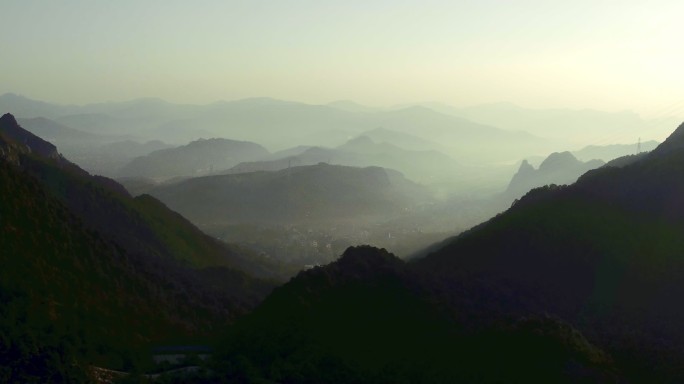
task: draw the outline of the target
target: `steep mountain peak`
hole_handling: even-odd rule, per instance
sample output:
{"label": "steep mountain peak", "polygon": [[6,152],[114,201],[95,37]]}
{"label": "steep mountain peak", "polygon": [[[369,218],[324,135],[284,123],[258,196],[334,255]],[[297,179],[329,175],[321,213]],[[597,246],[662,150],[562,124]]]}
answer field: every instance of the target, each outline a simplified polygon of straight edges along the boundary
{"label": "steep mountain peak", "polygon": [[534,178],[537,171],[525,158],[522,162],[518,170],[511,180],[507,189],[506,193],[511,193],[520,194],[526,192],[529,188],[529,180]]}
{"label": "steep mountain peak", "polygon": [[655,149],[652,153],[657,154],[661,154],[669,152],[673,150],[680,149],[684,148],[684,122],[678,126],[678,127],[668,138]]}
{"label": "steep mountain peak", "polygon": [[541,171],[551,171],[564,168],[575,165],[579,164],[580,162],[576,157],[566,150],[565,152],[555,152],[551,154],[540,164],[539,169]]}
{"label": "steep mountain peak", "polygon": [[527,173],[535,170],[533,166],[525,159],[521,162],[521,164],[518,170],[518,173]]}
{"label": "steep mountain peak", "polygon": [[0,122],[3,126],[6,125],[18,125],[18,124],[15,117],[10,113],[6,113],[1,117],[0,118]]}
{"label": "steep mountain peak", "polygon": [[0,119],[0,137],[3,141],[7,141],[21,146],[23,150],[48,158],[59,158],[60,156],[55,146],[19,126],[19,125],[15,117],[9,113],[5,113]]}
{"label": "steep mountain peak", "polygon": [[512,178],[506,191],[509,196],[520,196],[534,188],[552,184],[569,184],[575,182],[579,176],[588,171],[599,167],[605,164],[602,160],[593,160],[586,162],[582,162],[569,152],[566,151],[549,155],[536,170],[524,159],[517,173]]}

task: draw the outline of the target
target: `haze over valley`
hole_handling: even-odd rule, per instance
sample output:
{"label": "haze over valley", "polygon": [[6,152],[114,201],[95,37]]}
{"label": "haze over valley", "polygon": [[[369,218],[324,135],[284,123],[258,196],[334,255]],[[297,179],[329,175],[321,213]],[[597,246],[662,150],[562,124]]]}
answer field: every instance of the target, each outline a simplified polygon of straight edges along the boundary
{"label": "haze over valley", "polygon": [[221,2],[44,2],[11,0],[0,5],[3,58],[0,62],[0,301],[0,382],[108,383],[632,383],[681,382],[684,378],[684,312],[677,300],[684,292],[684,240],[684,84],[680,75],[684,60],[678,47],[684,9],[679,2],[417,2]]}
{"label": "haze over valley", "polygon": [[[245,247],[288,265],[289,274],[312,265],[324,264],[338,257],[348,246],[369,243],[383,247],[406,259],[432,243],[460,232],[500,212],[532,188],[553,184],[573,183],[582,173],[622,156],[653,149],[658,142],[581,146],[557,137],[553,139],[476,123],[454,115],[459,109],[451,108],[448,115],[420,105],[378,110],[350,102],[313,105],[262,98],[201,106],[177,105],[158,100],[139,99],[128,102],[65,106],[32,100],[13,94],[0,95],[0,106],[28,112],[18,120],[31,132],[52,139],[66,156],[90,172],[118,179],[133,195],[151,194],[213,236]],[[574,119],[597,129],[624,123],[623,114],[566,110],[547,113]],[[537,162],[548,154],[536,176],[525,174],[527,161]],[[638,123],[646,133],[661,122],[635,119],[626,131]],[[516,108],[518,118],[534,120],[541,111]],[[588,159],[584,165],[568,152],[553,155],[555,150],[569,148]]]}

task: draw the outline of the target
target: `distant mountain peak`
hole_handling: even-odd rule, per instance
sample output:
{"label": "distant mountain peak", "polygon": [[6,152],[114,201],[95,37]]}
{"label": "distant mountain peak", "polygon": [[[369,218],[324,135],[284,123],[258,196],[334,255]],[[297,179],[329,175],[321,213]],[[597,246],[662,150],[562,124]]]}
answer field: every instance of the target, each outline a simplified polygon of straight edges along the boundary
{"label": "distant mountain peak", "polygon": [[549,155],[539,166],[539,170],[546,171],[565,168],[565,167],[579,164],[580,162],[571,152],[566,151],[564,152],[555,152]]}
{"label": "distant mountain peak", "polygon": [[511,180],[507,188],[506,193],[510,195],[516,195],[520,196],[533,188],[551,184],[569,184],[575,182],[579,176],[589,170],[597,168],[605,164],[602,160],[593,160],[586,162],[582,162],[569,152],[555,152],[549,155],[540,165],[536,170],[527,160],[523,160],[517,172]]}
{"label": "distant mountain peak", "polygon": [[521,163],[517,173],[517,175],[525,175],[534,173],[536,171],[534,167],[525,159],[521,162]]}

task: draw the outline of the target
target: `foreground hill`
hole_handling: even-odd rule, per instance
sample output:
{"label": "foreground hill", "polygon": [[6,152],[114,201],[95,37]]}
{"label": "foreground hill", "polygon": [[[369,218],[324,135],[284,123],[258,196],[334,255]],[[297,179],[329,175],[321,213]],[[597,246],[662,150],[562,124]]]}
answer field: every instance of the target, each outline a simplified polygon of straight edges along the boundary
{"label": "foreground hill", "polygon": [[[186,220],[150,196],[131,198],[120,185],[108,179],[91,176],[61,156],[53,145],[22,129],[10,114],[0,117],[0,186],[3,198],[0,204],[0,243],[3,249],[0,285],[3,337],[0,343],[0,354],[11,369],[1,371],[7,381],[47,381],[47,377],[71,369],[73,358],[80,364],[98,363],[129,370],[133,359],[130,351],[147,343],[191,337],[205,337],[214,330],[249,310],[268,292],[271,286],[236,269],[255,265],[245,255],[203,234]],[[54,376],[52,381],[67,381]]]}
{"label": "foreground hill", "polygon": [[[679,325],[684,319],[684,310],[672,299],[684,294],[680,273],[684,268],[684,243],[679,235],[684,228],[684,186],[682,177],[684,169],[684,123],[656,150],[615,167],[609,166],[588,172],[573,185],[566,187],[547,187],[533,190],[505,213],[476,228],[463,234],[449,244],[418,262],[418,266],[431,275],[440,274],[445,277],[446,290],[462,289],[472,290],[479,285],[488,289],[475,289],[481,294],[478,306],[496,310],[554,313],[571,322],[610,352],[639,381],[682,380],[684,333]],[[460,298],[452,296],[453,304],[463,308],[468,305]]]}
{"label": "foreground hill", "polygon": [[429,196],[424,188],[407,180],[398,172],[377,167],[357,168],[320,163],[312,166],[294,167],[274,172],[258,172],[230,175],[209,176],[191,179],[175,184],[154,188],[149,193],[197,223],[235,223],[246,222],[269,223],[288,223],[345,220],[356,220],[361,221],[395,216],[412,208],[422,201],[428,200]]}
{"label": "foreground hill", "polygon": [[433,299],[409,266],[386,251],[366,246],[350,248],[335,263],[301,273],[287,284],[277,289],[253,313],[242,319],[230,331],[217,355],[215,369],[223,380],[239,382],[374,383],[416,382],[423,383],[484,382],[548,382],[559,383],[616,381],[616,374],[608,356],[589,342],[571,326],[557,319],[542,316],[508,320],[501,318],[497,325],[470,329],[434,304]]}

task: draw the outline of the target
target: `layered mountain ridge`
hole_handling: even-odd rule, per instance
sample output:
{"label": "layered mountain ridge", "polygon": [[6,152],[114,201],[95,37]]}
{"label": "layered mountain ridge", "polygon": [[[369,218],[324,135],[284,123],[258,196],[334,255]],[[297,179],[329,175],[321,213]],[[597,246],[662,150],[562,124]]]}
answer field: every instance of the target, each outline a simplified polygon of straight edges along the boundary
{"label": "layered mountain ridge", "polygon": [[[28,323],[6,334],[29,333],[31,339],[57,327],[64,340],[45,350],[39,344],[34,355],[7,355],[8,359],[36,359],[48,364],[57,363],[50,354],[55,353],[65,359],[74,358],[83,363],[98,363],[122,369],[120,357],[151,342],[177,338],[204,337],[249,310],[267,294],[273,284],[252,277],[237,269],[243,267],[258,275],[259,269],[246,252],[221,243],[205,235],[186,220],[150,196],[131,198],[119,184],[109,179],[91,176],[59,155],[55,147],[21,128],[12,115],[6,114],[0,120],[0,185],[3,197],[0,207],[0,243],[4,245],[1,290],[10,302],[27,311]],[[28,368],[15,373],[37,376],[17,376],[13,381],[38,380],[57,366],[42,372]],[[6,348],[25,339],[10,339],[0,346],[0,354],[9,353]],[[66,352],[65,348],[77,348],[82,352]]]}

